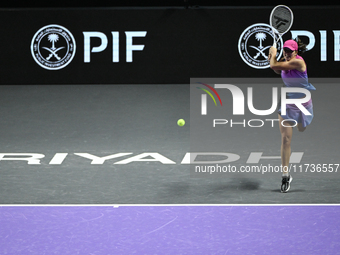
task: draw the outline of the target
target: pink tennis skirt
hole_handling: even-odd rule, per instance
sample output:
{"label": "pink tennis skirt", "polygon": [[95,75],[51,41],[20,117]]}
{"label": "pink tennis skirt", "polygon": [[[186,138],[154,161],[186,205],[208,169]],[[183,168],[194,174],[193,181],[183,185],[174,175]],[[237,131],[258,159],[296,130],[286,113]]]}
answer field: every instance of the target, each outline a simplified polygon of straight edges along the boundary
{"label": "pink tennis skirt", "polygon": [[280,108],[278,111],[278,112],[284,120],[285,119],[292,119],[296,121],[298,122],[296,123],[301,123],[303,127],[305,127],[309,125],[311,123],[314,116],[313,111],[313,107],[312,100],[311,98],[308,102],[301,104],[312,114],[310,115],[306,115],[294,104],[287,104],[286,107],[286,115],[282,115],[281,112],[281,106]]}

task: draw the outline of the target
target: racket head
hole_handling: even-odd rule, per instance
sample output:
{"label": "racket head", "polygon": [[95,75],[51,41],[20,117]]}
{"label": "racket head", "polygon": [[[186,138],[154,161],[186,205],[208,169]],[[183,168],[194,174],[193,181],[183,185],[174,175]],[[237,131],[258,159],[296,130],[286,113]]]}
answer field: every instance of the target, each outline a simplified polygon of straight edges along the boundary
{"label": "racket head", "polygon": [[270,18],[270,26],[275,29],[278,33],[280,35],[282,35],[288,31],[291,27],[293,23],[294,16],[292,10],[287,6],[283,5],[279,5],[275,7],[274,7],[271,13]]}

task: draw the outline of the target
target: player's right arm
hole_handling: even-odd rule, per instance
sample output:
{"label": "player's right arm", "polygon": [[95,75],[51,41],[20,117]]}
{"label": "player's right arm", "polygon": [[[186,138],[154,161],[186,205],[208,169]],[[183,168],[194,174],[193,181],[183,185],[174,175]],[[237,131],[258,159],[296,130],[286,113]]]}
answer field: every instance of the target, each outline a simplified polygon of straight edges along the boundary
{"label": "player's right arm", "polygon": [[[275,73],[280,75],[281,74],[281,70],[278,70],[272,69]],[[272,56],[270,53],[268,56],[268,60],[269,62]],[[284,57],[283,56],[279,62],[285,61]]]}
{"label": "player's right arm", "polygon": [[[272,60],[272,56],[273,56],[271,52],[272,51],[269,51],[268,60],[269,62],[273,61],[276,62],[278,61],[276,61],[275,57],[273,57],[274,59]],[[277,74],[281,74],[281,70],[279,69],[270,68]],[[285,60],[285,59],[283,56],[278,62],[284,62]],[[275,55],[276,57],[276,52],[275,51]]]}

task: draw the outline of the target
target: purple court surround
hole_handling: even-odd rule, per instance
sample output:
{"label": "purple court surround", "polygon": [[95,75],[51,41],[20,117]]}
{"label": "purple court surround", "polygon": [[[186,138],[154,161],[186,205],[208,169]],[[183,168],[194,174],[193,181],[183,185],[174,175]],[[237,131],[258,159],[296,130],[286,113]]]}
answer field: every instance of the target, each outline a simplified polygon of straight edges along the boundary
{"label": "purple court surround", "polygon": [[175,254],[337,254],[340,249],[340,206],[334,206],[122,206],[118,208],[107,206],[4,206],[0,208],[0,254]]}

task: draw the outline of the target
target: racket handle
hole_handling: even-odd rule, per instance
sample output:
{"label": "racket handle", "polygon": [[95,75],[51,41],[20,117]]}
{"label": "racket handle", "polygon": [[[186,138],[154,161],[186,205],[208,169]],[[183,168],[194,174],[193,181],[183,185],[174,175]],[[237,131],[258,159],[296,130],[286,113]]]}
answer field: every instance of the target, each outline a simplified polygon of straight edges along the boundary
{"label": "racket handle", "polygon": [[273,46],[275,49],[277,46],[277,45],[276,41],[274,41]]}

